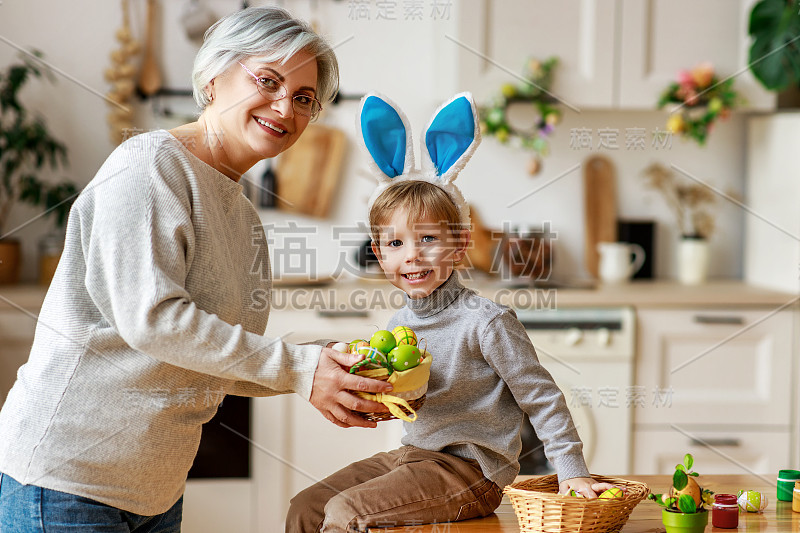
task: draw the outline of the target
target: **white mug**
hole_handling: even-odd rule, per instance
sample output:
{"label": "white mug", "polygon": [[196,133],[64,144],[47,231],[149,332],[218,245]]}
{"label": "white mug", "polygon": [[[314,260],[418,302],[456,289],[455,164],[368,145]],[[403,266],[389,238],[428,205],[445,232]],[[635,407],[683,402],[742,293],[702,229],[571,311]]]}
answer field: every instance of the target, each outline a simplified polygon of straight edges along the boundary
{"label": "white mug", "polygon": [[599,276],[601,281],[605,283],[623,283],[628,281],[643,265],[645,258],[645,252],[643,248],[637,244],[626,243],[622,242],[598,242],[597,248],[600,255],[599,268]]}

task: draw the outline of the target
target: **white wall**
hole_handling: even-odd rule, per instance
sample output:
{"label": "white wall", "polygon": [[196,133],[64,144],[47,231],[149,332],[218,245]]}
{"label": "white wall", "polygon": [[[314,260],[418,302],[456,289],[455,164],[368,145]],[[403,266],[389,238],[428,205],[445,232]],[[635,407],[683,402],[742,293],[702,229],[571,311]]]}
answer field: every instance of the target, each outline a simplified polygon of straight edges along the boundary
{"label": "white wall", "polygon": [[[649,145],[649,134],[667,118],[660,112],[583,111],[579,114],[568,110],[551,143],[552,152],[539,175],[532,177],[526,174],[528,154],[498,144],[488,137],[459,179],[459,184],[486,224],[500,228],[504,221],[520,225],[537,225],[549,220],[558,235],[555,266],[560,278],[583,277],[583,207],[581,171],[574,172],[511,208],[506,205],[559,175],[597,151],[571,149],[570,129],[589,128],[594,132],[606,127],[619,129],[619,149],[605,152],[616,164],[620,216],[632,218],[654,218],[659,222],[656,276],[672,277],[675,271],[672,262],[677,236],[672,217],[660,197],[644,189],[640,171],[655,160],[678,166],[720,188],[741,191],[744,183],[744,120],[738,116],[717,127],[705,148],[675,138],[670,150],[656,150]],[[283,4],[300,16],[317,20],[319,30],[338,46],[343,93],[355,94],[374,89],[391,97],[406,110],[416,137],[440,101],[460,89],[453,84],[458,46],[444,37],[455,32],[455,12],[449,20],[433,20],[427,1],[422,20],[403,20],[402,2],[397,2],[397,20],[365,20],[351,19],[351,2],[286,0]],[[117,46],[113,36],[121,21],[119,2],[32,0],[5,0],[0,6],[0,36],[20,46],[42,49],[47,59],[74,79],[102,94],[110,88],[101,75],[109,65],[109,53]],[[37,82],[27,89],[23,98],[45,117],[55,136],[68,144],[71,166],[67,174],[82,185],[89,181],[111,149],[105,121],[108,106],[98,95],[61,75],[55,87]],[[374,186],[352,132],[357,102],[347,101],[327,111],[322,122],[343,128],[353,148],[346,161],[343,179],[330,218],[318,220],[262,210],[263,221],[283,226],[290,219],[319,230],[308,242],[317,249],[318,272],[332,272],[337,266],[342,248],[331,240],[331,229],[365,219],[365,202]],[[187,88],[196,45],[187,40],[178,22],[184,2],[161,0],[162,18],[159,47],[166,86]],[[712,277],[741,277],[743,212],[721,200],[719,230],[712,242]],[[15,233],[25,242],[24,278],[35,279],[36,241],[50,226],[40,219]],[[635,126],[648,131],[648,148],[638,152],[624,149],[624,130]],[[152,118],[149,102],[138,106],[138,127],[169,127],[185,119]],[[145,0],[130,0],[134,17],[134,33],[141,35]],[[204,2],[221,15],[238,8],[240,1],[209,0]],[[14,210],[9,228],[24,223],[38,212],[22,206]],[[18,53],[8,44],[0,41],[0,64],[7,65]],[[260,164],[250,173],[255,181],[262,171]],[[191,110],[191,102],[169,104]]]}

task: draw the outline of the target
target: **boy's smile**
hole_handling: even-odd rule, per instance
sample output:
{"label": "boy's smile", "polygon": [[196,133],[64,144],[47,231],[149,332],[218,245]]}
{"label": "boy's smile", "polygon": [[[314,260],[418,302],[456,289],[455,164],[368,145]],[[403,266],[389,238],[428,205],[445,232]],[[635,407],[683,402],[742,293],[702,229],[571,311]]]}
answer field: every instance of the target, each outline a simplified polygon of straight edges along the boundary
{"label": "boy's smile", "polygon": [[397,209],[386,225],[381,227],[378,245],[372,244],[373,249],[389,281],[412,298],[422,298],[429,295],[449,278],[457,262],[463,259],[469,236],[467,232],[462,232],[460,237],[444,222],[440,222],[429,219],[410,220],[406,209]]}

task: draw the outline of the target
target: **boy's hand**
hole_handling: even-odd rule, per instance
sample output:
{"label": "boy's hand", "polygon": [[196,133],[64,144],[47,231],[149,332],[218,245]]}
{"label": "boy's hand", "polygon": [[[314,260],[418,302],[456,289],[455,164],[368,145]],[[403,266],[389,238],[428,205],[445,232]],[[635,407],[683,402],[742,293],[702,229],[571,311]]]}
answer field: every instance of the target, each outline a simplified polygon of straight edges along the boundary
{"label": "boy's hand", "polygon": [[373,428],[378,425],[361,417],[352,411],[367,412],[388,412],[388,408],[380,403],[360,398],[351,392],[355,390],[363,392],[378,393],[390,392],[393,388],[388,382],[366,378],[349,373],[347,369],[362,359],[364,355],[343,353],[323,347],[315,374],[311,392],[310,403],[316,408],[331,422],[341,427],[366,427]]}
{"label": "boy's hand", "polygon": [[562,481],[559,485],[559,494],[567,494],[571,489],[585,498],[592,499],[597,498],[598,494],[606,490],[615,487],[611,483],[598,482],[592,478],[586,477],[578,477]]}

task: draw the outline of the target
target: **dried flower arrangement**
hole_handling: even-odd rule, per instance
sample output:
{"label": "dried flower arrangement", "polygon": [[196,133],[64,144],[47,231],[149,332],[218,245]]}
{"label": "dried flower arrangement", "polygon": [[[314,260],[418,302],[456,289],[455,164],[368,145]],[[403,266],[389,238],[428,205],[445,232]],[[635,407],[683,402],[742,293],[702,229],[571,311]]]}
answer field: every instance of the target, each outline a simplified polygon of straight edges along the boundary
{"label": "dried flower arrangement", "polygon": [[[661,193],[671,211],[675,214],[680,232],[683,238],[708,239],[715,230],[715,219],[712,208],[716,201],[716,194],[708,187],[699,183],[680,181],[672,170],[658,163],[654,163],[645,169],[643,173],[647,181],[647,185]],[[735,198],[736,193],[727,193]]]}

